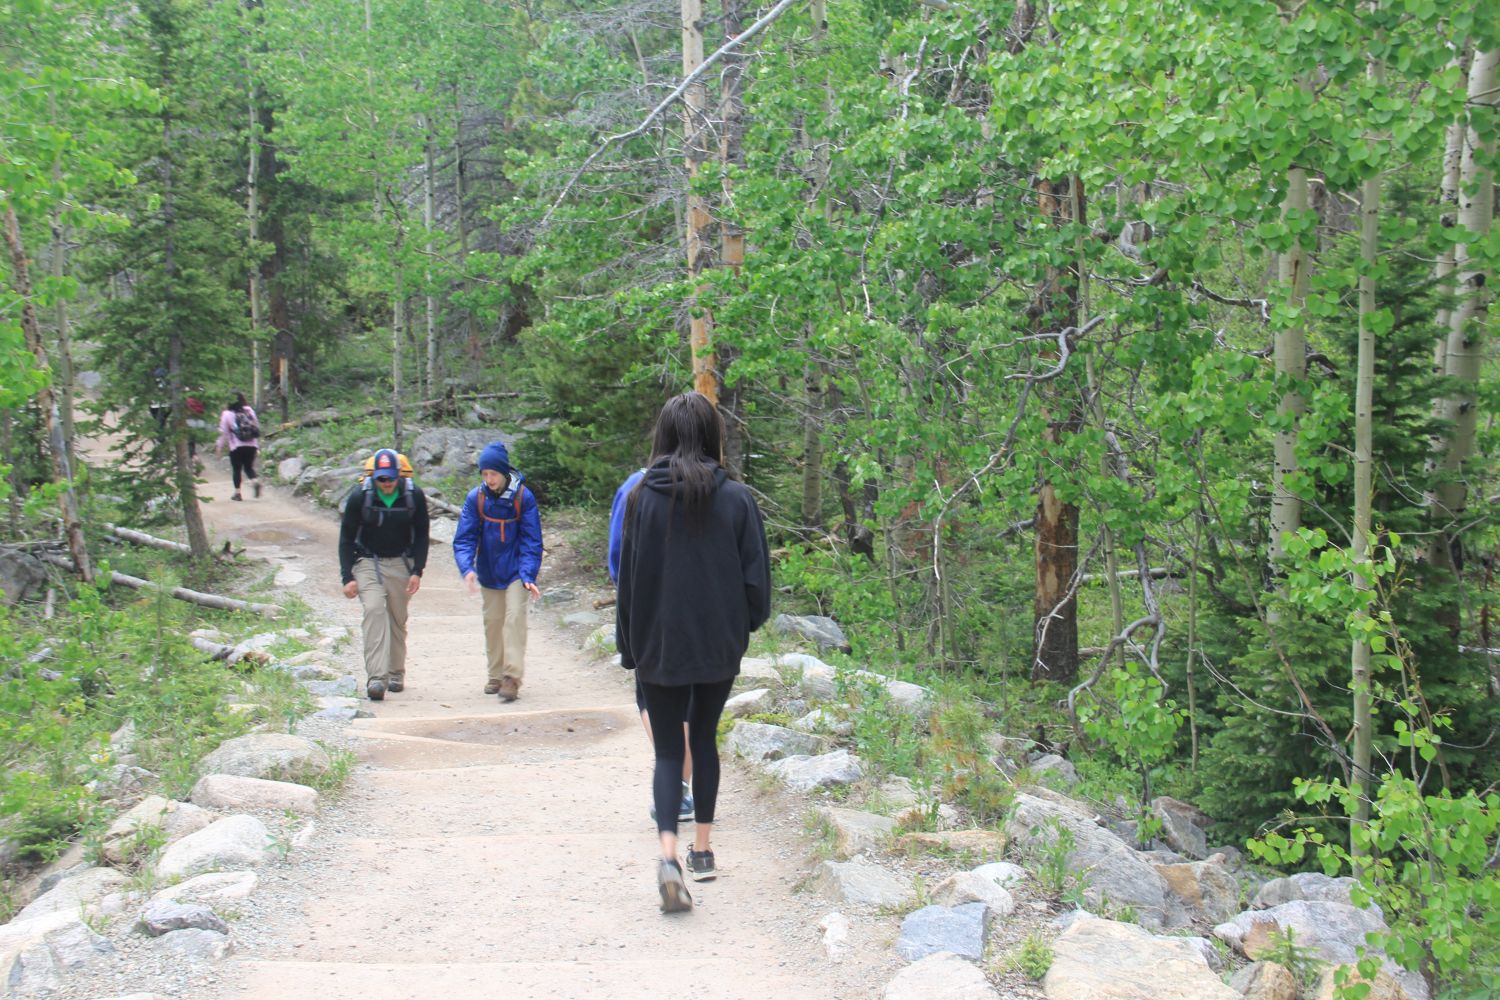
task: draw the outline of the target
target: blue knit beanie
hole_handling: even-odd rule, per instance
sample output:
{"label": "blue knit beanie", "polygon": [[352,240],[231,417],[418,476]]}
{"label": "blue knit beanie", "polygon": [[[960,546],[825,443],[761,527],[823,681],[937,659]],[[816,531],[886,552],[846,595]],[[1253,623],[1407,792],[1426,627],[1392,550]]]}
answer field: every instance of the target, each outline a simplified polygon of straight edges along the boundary
{"label": "blue knit beanie", "polygon": [[480,472],[491,469],[508,475],[512,470],[508,457],[508,450],[503,442],[497,441],[486,446],[481,453],[478,464]]}

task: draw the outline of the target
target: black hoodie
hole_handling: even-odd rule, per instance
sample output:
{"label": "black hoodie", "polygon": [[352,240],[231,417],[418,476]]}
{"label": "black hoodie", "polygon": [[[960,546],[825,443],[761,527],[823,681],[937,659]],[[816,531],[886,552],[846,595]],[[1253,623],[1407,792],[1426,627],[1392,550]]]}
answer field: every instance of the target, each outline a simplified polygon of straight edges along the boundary
{"label": "black hoodie", "polygon": [[715,465],[716,488],[700,527],[690,527],[681,503],[673,504],[671,474],[664,460],[650,468],[628,504],[622,539],[616,610],[617,645],[625,668],[638,670],[642,681],[669,687],[722,681],[736,676],[751,633],[768,619],[770,604],[769,554],[761,515],[749,490]]}

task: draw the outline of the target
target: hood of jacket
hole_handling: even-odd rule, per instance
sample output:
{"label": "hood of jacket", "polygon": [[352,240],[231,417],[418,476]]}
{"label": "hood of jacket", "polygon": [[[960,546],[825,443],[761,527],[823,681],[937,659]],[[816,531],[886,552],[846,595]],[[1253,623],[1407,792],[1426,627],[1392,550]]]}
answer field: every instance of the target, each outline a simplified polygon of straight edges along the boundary
{"label": "hood of jacket", "polygon": [[[647,468],[644,477],[644,485],[655,492],[667,496],[671,496],[673,489],[673,476],[669,462],[664,459]],[[727,472],[716,463],[712,463],[715,488],[721,487],[728,478]]]}

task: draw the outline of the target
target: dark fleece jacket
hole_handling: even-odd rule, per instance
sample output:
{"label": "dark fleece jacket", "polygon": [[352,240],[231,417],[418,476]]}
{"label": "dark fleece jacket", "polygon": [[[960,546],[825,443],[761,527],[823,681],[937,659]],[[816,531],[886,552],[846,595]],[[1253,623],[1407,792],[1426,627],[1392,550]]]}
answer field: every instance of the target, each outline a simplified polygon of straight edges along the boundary
{"label": "dark fleece jacket", "polygon": [[770,606],[769,554],[761,515],[749,490],[715,466],[717,488],[700,527],[689,526],[681,505],[671,501],[671,475],[664,461],[649,468],[627,509],[622,541],[616,609],[617,645],[625,668],[638,670],[641,681],[668,687],[722,681],[737,675],[750,634],[768,619]]}

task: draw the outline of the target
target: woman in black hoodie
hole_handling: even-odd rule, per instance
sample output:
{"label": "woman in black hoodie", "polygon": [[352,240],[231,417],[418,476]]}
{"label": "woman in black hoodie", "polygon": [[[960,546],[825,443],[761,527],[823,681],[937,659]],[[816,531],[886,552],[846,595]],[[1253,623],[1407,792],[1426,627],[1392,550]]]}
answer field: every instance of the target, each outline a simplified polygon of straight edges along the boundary
{"label": "woman in black hoodie", "polygon": [[685,748],[683,722],[694,761],[692,785],[696,820],[694,844],[688,855],[688,868],[696,881],[707,881],[716,875],[710,840],[720,774],[715,730],[752,632],[768,620],[770,591],[769,556],[761,514],[748,488],[730,479],[721,464],[724,430],[717,408],[700,393],[685,393],[665,403],[656,423],[650,465],[627,501],[622,538],[617,597],[617,643],[625,669],[637,669],[651,723],[655,753],[653,794],[662,853],[658,874],[662,910],[670,912],[692,908],[677,855],[677,822]]}

